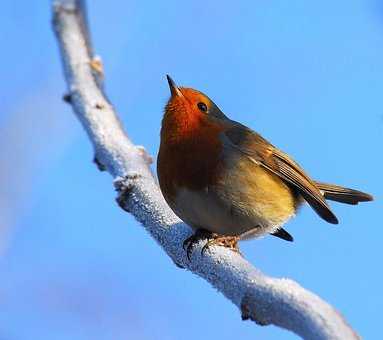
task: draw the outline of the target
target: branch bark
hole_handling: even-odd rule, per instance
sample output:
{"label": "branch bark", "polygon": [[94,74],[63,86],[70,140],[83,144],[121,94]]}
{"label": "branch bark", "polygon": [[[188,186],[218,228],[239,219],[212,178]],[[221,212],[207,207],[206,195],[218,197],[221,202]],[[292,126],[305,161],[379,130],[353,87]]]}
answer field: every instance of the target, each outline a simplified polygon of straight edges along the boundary
{"label": "branch bark", "polygon": [[334,308],[290,279],[281,279],[268,277],[255,268],[241,256],[223,247],[212,247],[201,257],[202,242],[196,247],[189,262],[182,246],[183,242],[191,233],[191,229],[176,217],[165,202],[150,169],[150,158],[142,147],[134,145],[127,136],[111,104],[104,94],[102,86],[102,67],[100,61],[94,57],[86,20],[85,3],[80,0],[55,0],[53,4],[53,25],[59,45],[69,93],[64,97],[72,106],[75,113],[85,129],[94,148],[96,162],[100,169],[107,170],[113,177],[118,194],[117,201],[121,208],[133,215],[159,244],[177,266],[184,268],[205,279],[239,308],[243,319],[250,319],[261,325],[273,324],[292,331],[306,339],[359,339],[358,336]]}

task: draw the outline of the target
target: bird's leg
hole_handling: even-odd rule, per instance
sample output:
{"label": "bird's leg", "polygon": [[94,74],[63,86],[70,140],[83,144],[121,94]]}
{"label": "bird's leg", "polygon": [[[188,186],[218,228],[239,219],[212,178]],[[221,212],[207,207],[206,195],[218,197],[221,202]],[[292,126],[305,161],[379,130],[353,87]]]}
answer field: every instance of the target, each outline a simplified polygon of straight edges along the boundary
{"label": "bird's leg", "polygon": [[183,249],[186,250],[188,259],[190,262],[190,258],[194,245],[198,243],[200,240],[209,239],[214,235],[210,232],[204,229],[197,229],[194,234],[187,238],[183,243]]}
{"label": "bird's leg", "polygon": [[222,246],[228,248],[237,253],[241,254],[239,250],[238,243],[240,236],[225,236],[210,232],[204,229],[197,229],[194,234],[187,238],[183,243],[183,248],[186,250],[188,258],[190,262],[191,255],[193,248],[199,241],[207,239],[206,243],[203,247],[201,251],[202,255],[207,251],[209,247],[214,245],[217,246]]}
{"label": "bird's leg", "polygon": [[204,254],[207,249],[212,245],[221,246],[228,248],[235,252],[239,253],[241,255],[238,245],[238,241],[240,240],[240,236],[226,236],[213,233],[211,236],[210,240],[203,246],[201,253]]}

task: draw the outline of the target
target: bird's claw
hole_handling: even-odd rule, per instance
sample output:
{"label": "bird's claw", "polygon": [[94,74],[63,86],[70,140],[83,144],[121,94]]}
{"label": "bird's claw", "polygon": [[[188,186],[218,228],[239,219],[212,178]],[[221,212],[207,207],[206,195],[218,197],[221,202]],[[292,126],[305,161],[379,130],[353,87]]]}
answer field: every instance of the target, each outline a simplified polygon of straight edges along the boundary
{"label": "bird's claw", "polygon": [[241,237],[235,236],[223,236],[218,234],[212,233],[203,229],[198,229],[195,233],[186,239],[183,243],[183,249],[186,251],[188,260],[190,261],[193,248],[199,241],[207,239],[206,244],[202,247],[201,254],[203,256],[209,247],[214,245],[218,246],[222,246],[230,249],[242,255],[239,250],[238,246],[238,242]]}
{"label": "bird's claw", "polygon": [[238,242],[241,238],[238,236],[224,236],[216,234],[213,234],[211,239],[207,241],[207,242],[203,247],[201,251],[202,256],[209,248],[209,247],[214,245],[217,246],[222,246],[242,255],[240,251],[238,246]]}
{"label": "bird's claw", "polygon": [[212,233],[206,230],[202,229],[197,229],[194,234],[187,238],[183,243],[183,249],[186,251],[188,260],[190,261],[193,248],[198,242],[205,239],[209,239],[212,235]]}

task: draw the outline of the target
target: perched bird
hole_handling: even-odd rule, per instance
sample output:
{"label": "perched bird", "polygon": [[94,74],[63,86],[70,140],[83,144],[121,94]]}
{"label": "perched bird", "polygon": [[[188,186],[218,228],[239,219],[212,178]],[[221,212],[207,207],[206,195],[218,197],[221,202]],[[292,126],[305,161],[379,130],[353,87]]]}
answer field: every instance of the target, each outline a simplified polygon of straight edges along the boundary
{"label": "perched bird", "polygon": [[230,119],[204,94],[191,88],[178,87],[171,78],[167,76],[171,94],[165,109],[161,130],[161,142],[158,156],[157,169],[160,187],[165,199],[173,211],[197,232],[184,242],[188,249],[188,256],[194,243],[203,237],[208,237],[207,246],[214,244],[222,245],[238,250],[237,245],[238,240],[270,234],[289,241],[293,240],[292,236],[281,227],[296,213],[299,206],[305,201],[312,207],[319,216],[329,223],[337,224],[338,220],[327,204],[326,199],[354,205],[364,201],[370,201],[374,198],[367,193],[335,185],[318,182],[311,179],[295,161],[248,127]]}

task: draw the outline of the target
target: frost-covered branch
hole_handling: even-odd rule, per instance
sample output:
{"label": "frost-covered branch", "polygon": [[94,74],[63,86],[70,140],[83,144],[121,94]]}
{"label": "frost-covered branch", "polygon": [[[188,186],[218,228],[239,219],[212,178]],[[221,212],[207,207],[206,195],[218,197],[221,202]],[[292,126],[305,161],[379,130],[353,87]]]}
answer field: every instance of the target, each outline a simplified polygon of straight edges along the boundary
{"label": "frost-covered branch", "polygon": [[196,247],[189,262],[182,246],[183,242],[191,233],[191,229],[177,218],[166,204],[150,169],[150,158],[143,148],[133,144],[124,131],[111,104],[104,95],[102,87],[103,74],[101,62],[93,55],[86,20],[84,1],[78,0],[55,0],[53,4],[53,24],[58,40],[68,87],[68,94],[64,97],[72,106],[88,135],[94,147],[96,162],[100,169],[106,170],[113,176],[118,195],[117,201],[121,208],[131,213],[144,227],[176,264],[200,276],[209,282],[240,309],[243,319],[250,319],[261,325],[273,324],[292,331],[306,339],[359,339],[357,335],[335,309],[314,294],[304,289],[292,280],[267,277],[239,255],[223,247],[212,247],[201,257],[202,242]]}

